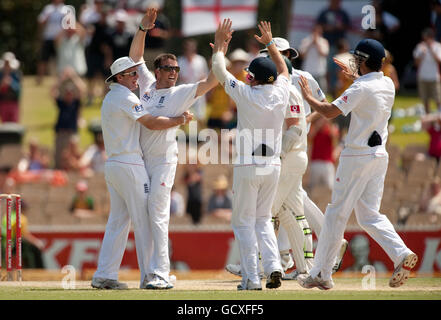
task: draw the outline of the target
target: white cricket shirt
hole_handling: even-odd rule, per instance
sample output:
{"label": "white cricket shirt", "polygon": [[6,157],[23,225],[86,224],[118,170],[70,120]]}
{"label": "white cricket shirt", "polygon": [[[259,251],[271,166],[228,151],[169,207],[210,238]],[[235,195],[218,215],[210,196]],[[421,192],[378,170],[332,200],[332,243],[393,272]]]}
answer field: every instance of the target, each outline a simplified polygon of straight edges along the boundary
{"label": "white cricket shirt", "polygon": [[[320,87],[318,83],[309,72],[303,71],[304,70],[292,69],[291,80],[292,84],[293,84],[301,94],[301,89],[299,84],[300,76],[304,76],[307,80],[312,92],[314,98],[322,102],[326,97]],[[304,109],[306,117],[311,113],[311,108],[308,102],[302,96]],[[307,132],[309,132],[310,124],[307,124]]]}
{"label": "white cricket shirt", "polygon": [[[385,146],[388,136],[388,122],[394,102],[395,92],[395,88],[391,79],[383,75],[383,72],[371,72],[356,79],[350,87],[338,98],[332,103],[342,111],[343,115],[347,116],[351,111],[351,119],[347,135],[345,139],[345,147],[341,155],[361,155],[368,154],[387,155]],[[368,147],[368,140],[375,129],[382,138],[382,145],[374,147]]]}
{"label": "white cricket shirt", "polygon": [[[235,101],[237,108],[237,116],[238,120],[237,124],[236,147],[237,157],[234,164],[280,164],[280,160],[282,129],[287,107],[289,100],[290,80],[283,76],[279,76],[273,84],[258,85],[252,87],[238,80],[231,74],[227,72],[227,77],[224,84],[225,92]],[[274,151],[274,155],[270,157],[253,157],[252,152],[258,148],[261,144],[265,144]]]}
{"label": "white cricket shirt", "polygon": [[[307,128],[306,117],[303,104],[303,98],[301,94],[294,85],[290,84],[290,94],[288,107],[286,111],[285,119],[294,118],[298,118],[299,122],[296,126],[300,128],[302,131],[301,137],[298,141],[293,147],[292,151],[307,151]],[[285,123],[284,123],[282,132],[285,132],[287,128]]]}
{"label": "white cricket shirt", "polygon": [[[163,89],[155,89],[156,83],[144,63],[138,68],[139,72],[140,99],[142,105],[147,112],[153,116],[159,116],[176,117],[187,111],[197,99],[195,96],[199,82],[191,84],[185,84]],[[176,132],[179,126],[163,130],[151,130],[141,126],[140,142],[145,159],[163,157],[165,162],[170,163],[177,163],[177,158],[178,150],[176,138]]]}
{"label": "white cricket shirt", "polygon": [[110,86],[110,90],[106,95],[103,101],[101,109],[101,123],[103,134],[105,149],[109,161],[114,160],[128,161],[131,163],[136,163],[143,164],[141,148],[139,143],[140,129],[140,123],[136,120],[148,113],[142,106],[137,96],[126,87],[113,82]]}

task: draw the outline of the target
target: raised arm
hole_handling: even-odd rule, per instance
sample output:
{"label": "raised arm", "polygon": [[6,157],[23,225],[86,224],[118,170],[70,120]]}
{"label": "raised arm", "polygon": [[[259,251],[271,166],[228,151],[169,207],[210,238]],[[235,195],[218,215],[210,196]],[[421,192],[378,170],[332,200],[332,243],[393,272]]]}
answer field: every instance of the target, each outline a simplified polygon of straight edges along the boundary
{"label": "raised arm", "polygon": [[215,39],[214,44],[210,43],[213,50],[212,63],[212,72],[217,79],[221,84],[224,84],[227,74],[226,66],[225,61],[225,55],[228,49],[229,43],[232,37],[233,30],[231,28],[233,22],[229,19],[224,19],[222,23],[218,27],[215,33]]}
{"label": "raised arm", "polygon": [[327,100],[320,101],[315,99],[309,86],[308,80],[304,76],[300,76],[299,84],[301,89],[302,94],[304,98],[309,104],[311,108],[318,112],[325,117],[329,119],[332,119],[343,113],[342,111],[333,104],[326,101]]}
{"label": "raised arm", "polygon": [[145,40],[147,31],[154,28],[157,15],[157,10],[153,8],[149,8],[146,13],[143,17],[139,27],[135,34],[130,47],[129,55],[132,60],[136,62],[143,60],[144,51],[145,45]]}
{"label": "raised arm", "polygon": [[[231,28],[232,23],[230,19],[224,19],[222,23],[219,26],[215,34],[215,43],[209,43],[213,50],[213,53],[218,52],[222,52],[223,56],[225,56],[228,49],[229,43],[232,37],[233,30]],[[213,88],[218,84],[218,79],[215,75],[213,71],[214,66],[212,60],[212,69],[211,69],[207,79],[204,80],[199,83],[196,93],[196,96],[200,96],[204,94]]]}
{"label": "raised arm", "polygon": [[261,33],[260,38],[258,35],[254,35],[255,39],[261,43],[266,47],[271,58],[274,62],[276,66],[278,74],[284,76],[289,79],[290,79],[287,66],[282,56],[276,47],[272,37],[271,26],[270,22],[265,21],[261,21],[258,27]]}

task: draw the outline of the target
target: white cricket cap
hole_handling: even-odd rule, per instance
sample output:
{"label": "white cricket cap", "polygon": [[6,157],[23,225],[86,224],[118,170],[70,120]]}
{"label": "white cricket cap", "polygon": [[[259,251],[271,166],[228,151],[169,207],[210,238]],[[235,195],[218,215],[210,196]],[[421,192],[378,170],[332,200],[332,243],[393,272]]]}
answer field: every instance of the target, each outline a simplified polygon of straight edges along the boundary
{"label": "white cricket cap", "polygon": [[128,56],[119,58],[113,62],[110,68],[111,72],[111,76],[108,77],[105,81],[106,83],[110,82],[111,78],[117,74],[122,72],[132,67],[140,65],[144,63],[144,61],[143,61],[136,63],[129,57]]}
{"label": "white cricket cap", "polygon": [[[290,50],[291,52],[291,59],[297,58],[299,55],[298,51],[290,46],[289,42],[286,39],[278,37],[274,37],[273,39],[274,43],[275,44],[277,49],[280,51]],[[261,50],[260,49],[259,53],[264,53],[268,51],[268,49],[266,48]]]}
{"label": "white cricket cap", "polygon": [[248,53],[242,49],[239,48],[235,50],[229,55],[229,58],[231,62],[238,61],[243,61],[248,62],[250,58]]}

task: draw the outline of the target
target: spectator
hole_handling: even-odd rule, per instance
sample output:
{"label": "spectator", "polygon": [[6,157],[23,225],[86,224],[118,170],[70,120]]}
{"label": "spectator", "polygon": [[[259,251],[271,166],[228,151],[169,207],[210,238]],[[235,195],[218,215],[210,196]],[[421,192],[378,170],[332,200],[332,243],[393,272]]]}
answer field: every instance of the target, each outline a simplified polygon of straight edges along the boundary
{"label": "spectator", "polygon": [[100,173],[104,173],[104,166],[107,158],[104,146],[104,142],[102,132],[94,132],[94,143],[88,147],[81,157],[79,161],[79,166],[82,171],[85,172],[86,176],[92,175],[96,172]]}
{"label": "spectator", "polygon": [[437,114],[429,114],[431,115],[426,115],[422,117],[422,121],[421,122],[423,130],[426,130],[430,137],[429,142],[428,151],[428,155],[436,159],[438,164],[441,157],[441,116]]}
{"label": "spectator", "polygon": [[432,179],[429,186],[424,190],[419,206],[419,210],[421,213],[425,213],[430,215],[430,221],[434,223],[441,214],[441,178],[437,176]]}
{"label": "spectator", "polygon": [[308,137],[312,146],[311,148],[310,163],[309,188],[312,190],[315,186],[322,185],[326,186],[330,191],[333,188],[335,175],[335,147],[338,142],[339,132],[337,126],[323,117],[320,117],[312,124],[309,132]]}
{"label": "spectator", "polygon": [[56,58],[56,52],[54,40],[59,33],[62,32],[62,21],[66,13],[64,8],[65,6],[63,0],[52,0],[51,4],[46,5],[38,17],[38,21],[39,25],[42,29],[42,35],[41,54],[37,69],[37,84],[41,84],[44,76],[47,71],[47,65],[51,58]]}
{"label": "spectator", "polygon": [[82,25],[76,22],[76,27],[65,29],[59,33],[55,39],[55,43],[57,56],[56,58],[57,62],[57,71],[59,75],[65,68],[70,67],[80,76],[84,76],[87,71],[87,67],[85,54],[86,38],[86,31]]}
{"label": "spectator", "polygon": [[170,212],[171,216],[181,217],[185,215],[185,203],[184,198],[176,189],[174,184],[172,187],[171,195]]}
{"label": "spectator", "polygon": [[187,198],[186,213],[191,215],[192,221],[194,225],[199,224],[202,217],[202,171],[198,165],[192,164],[188,164],[186,167],[187,170],[184,177],[184,181],[187,187],[187,191],[188,195]]}
{"label": "spectator", "polygon": [[53,98],[54,98],[58,109],[58,115],[55,127],[55,134],[56,138],[55,145],[55,168],[60,169],[64,166],[62,163],[62,155],[64,147],[70,143],[72,137],[76,135],[78,130],[78,122],[80,114],[81,102],[81,97],[84,95],[86,88],[85,84],[72,68],[66,68],[53,88],[51,93]]}
{"label": "spectator", "polygon": [[[195,83],[203,79],[207,78],[209,71],[207,63],[205,58],[197,53],[197,44],[196,40],[192,39],[186,39],[183,44],[183,55],[178,57],[178,64],[180,67],[179,80],[179,84]],[[206,100],[205,96],[200,96],[196,101],[191,108],[192,108],[196,117],[199,122],[204,123],[206,115]]]}
{"label": "spectator", "polygon": [[229,222],[231,221],[232,211],[232,196],[228,189],[228,181],[226,175],[219,175],[213,184],[213,194],[210,196],[207,210],[208,214],[223,220]]}
{"label": "spectator", "polygon": [[80,166],[80,161],[82,153],[79,148],[79,137],[76,135],[72,135],[67,145],[63,147],[61,157],[61,165],[58,169],[69,171],[76,171],[80,172],[81,167]]}
{"label": "spectator", "polygon": [[87,73],[86,75],[88,83],[87,105],[90,105],[93,101],[95,97],[102,97],[106,89],[103,79],[107,78],[110,75],[108,70],[112,62],[112,51],[110,46],[111,40],[109,37],[109,28],[107,24],[107,10],[104,8],[103,1],[95,1],[95,12],[96,18],[88,20],[83,17],[88,36],[88,44],[85,51],[87,66]]}
{"label": "spectator", "polygon": [[93,197],[88,194],[88,183],[84,180],[79,180],[76,185],[76,192],[72,200],[70,211],[75,217],[82,218],[89,218],[97,215],[94,210],[94,201]]}
{"label": "spectator", "polygon": [[432,4],[432,24],[435,30],[435,37],[436,41],[441,42],[441,1],[439,0],[435,0]]}
{"label": "spectator", "polygon": [[101,18],[101,13],[103,9],[104,1],[105,0],[94,0],[93,3],[86,3],[81,6],[79,18],[80,22],[81,23],[86,27],[87,27],[94,24],[99,22]]}
{"label": "spectator", "polygon": [[19,101],[21,90],[21,73],[19,69],[20,63],[12,52],[5,52],[0,61],[0,117],[3,123],[6,122],[19,122]]}
{"label": "spectator", "polygon": [[144,11],[145,13],[148,8],[155,8],[159,11],[155,23],[155,27],[148,31],[146,38],[146,49],[144,55],[144,59],[146,63],[149,70],[154,70],[153,62],[157,56],[165,51],[168,39],[170,38],[171,32],[171,25],[168,17],[164,14],[162,9],[158,1],[148,1],[148,7]]}
{"label": "spectator", "polygon": [[41,170],[49,168],[50,160],[48,154],[44,152],[39,145],[37,140],[35,138],[31,138],[29,142],[29,150],[27,155],[20,160],[17,166],[18,170],[22,172],[36,170]]}
{"label": "spectator", "polygon": [[417,78],[419,95],[423,102],[426,113],[430,113],[430,100],[432,99],[435,101],[438,111],[441,111],[441,96],[440,73],[439,69],[441,61],[441,44],[435,40],[434,32],[431,28],[427,28],[422,33],[422,40],[416,47],[413,52],[413,54],[417,68]]}
{"label": "spectator", "polygon": [[129,55],[130,46],[133,38],[133,35],[126,30],[126,24],[128,19],[128,15],[126,11],[120,8],[115,14],[115,22],[116,24],[113,30],[110,31],[109,37],[111,41],[110,44],[112,52],[113,60],[115,60],[121,57]]}
{"label": "spectator", "polygon": [[317,23],[323,26],[323,36],[328,40],[329,46],[329,52],[327,65],[328,75],[328,91],[336,98],[334,83],[335,84],[337,75],[336,74],[337,67],[333,64],[332,57],[337,53],[337,44],[339,40],[346,37],[346,32],[350,30],[351,27],[349,15],[345,10],[341,8],[341,0],[329,0],[329,6],[318,15]]}
{"label": "spectator", "polygon": [[326,93],[327,91],[327,82],[326,78],[327,72],[327,57],[329,53],[329,44],[327,40],[323,37],[323,28],[321,24],[316,24],[313,28],[312,34],[301,41],[300,48],[300,55],[303,60],[302,66],[302,70],[309,72],[318,83],[321,89]]}
{"label": "spectator", "polygon": [[393,57],[390,51],[386,50],[386,56],[385,60],[383,64],[382,71],[384,75],[390,77],[394,83],[395,89],[397,92],[399,90],[400,84],[398,76],[396,69],[393,64]]}
{"label": "spectator", "polygon": [[384,47],[395,47],[392,41],[396,33],[400,28],[400,20],[396,17],[390,13],[383,9],[382,1],[378,0],[374,0],[373,5],[375,9],[375,28],[367,29],[363,37],[376,39],[384,45]]}

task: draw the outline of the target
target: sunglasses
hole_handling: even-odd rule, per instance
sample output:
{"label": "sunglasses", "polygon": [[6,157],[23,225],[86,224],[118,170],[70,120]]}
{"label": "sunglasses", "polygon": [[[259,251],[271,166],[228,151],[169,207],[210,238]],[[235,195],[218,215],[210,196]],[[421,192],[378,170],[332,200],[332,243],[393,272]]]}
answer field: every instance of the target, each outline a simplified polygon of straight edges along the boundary
{"label": "sunglasses", "polygon": [[178,66],[162,65],[164,66],[160,66],[159,69],[161,69],[167,72],[175,71],[178,72],[180,71],[180,67]]}
{"label": "sunglasses", "polygon": [[128,75],[132,77],[133,77],[137,75],[137,71],[133,71],[131,72],[121,73],[122,76],[124,76]]}

